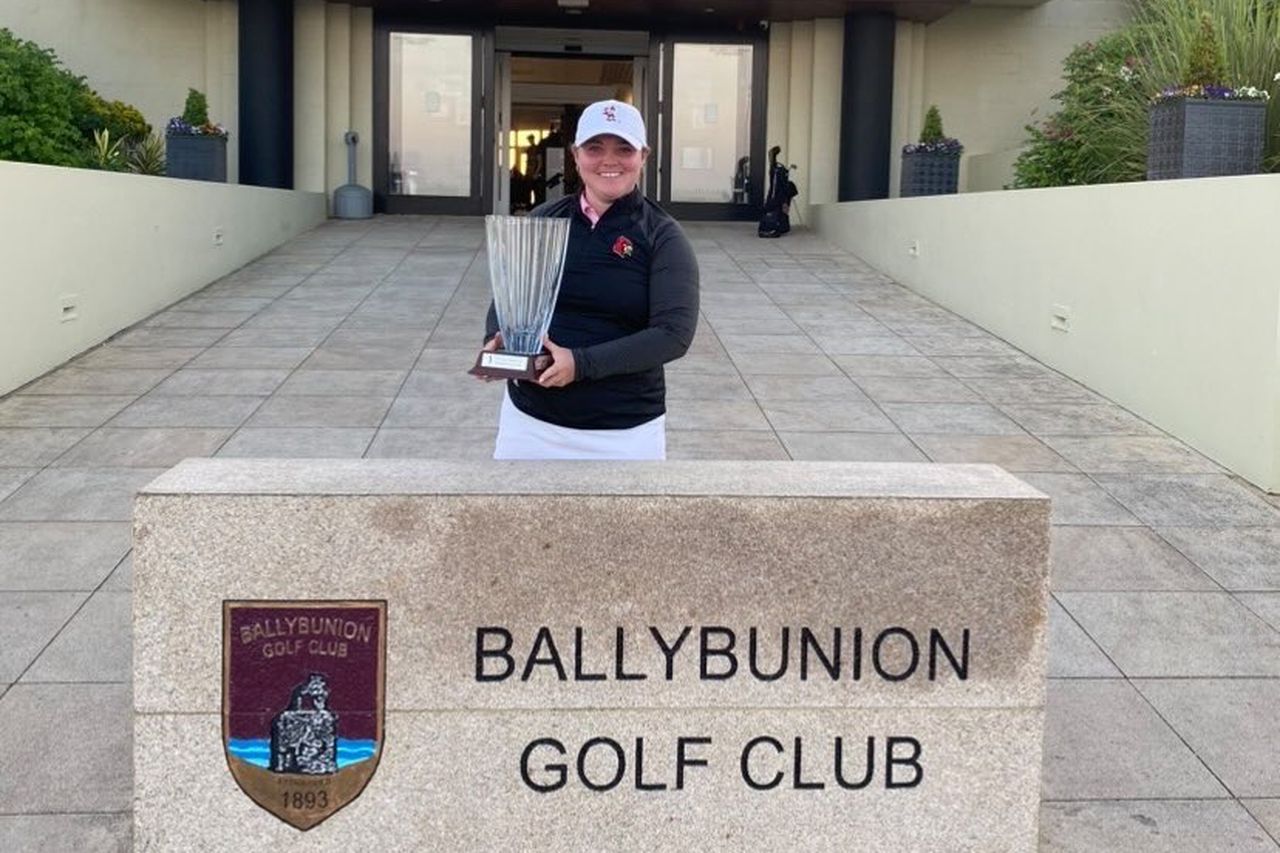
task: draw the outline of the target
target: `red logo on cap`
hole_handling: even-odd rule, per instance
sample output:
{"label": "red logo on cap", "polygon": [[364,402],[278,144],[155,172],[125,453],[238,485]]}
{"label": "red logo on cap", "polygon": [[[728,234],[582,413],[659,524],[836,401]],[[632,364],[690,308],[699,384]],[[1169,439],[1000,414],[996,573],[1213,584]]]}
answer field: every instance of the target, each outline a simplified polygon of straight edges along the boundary
{"label": "red logo on cap", "polygon": [[616,122],[617,120],[615,107],[611,106],[608,106],[603,108],[602,112],[606,120],[610,122]]}

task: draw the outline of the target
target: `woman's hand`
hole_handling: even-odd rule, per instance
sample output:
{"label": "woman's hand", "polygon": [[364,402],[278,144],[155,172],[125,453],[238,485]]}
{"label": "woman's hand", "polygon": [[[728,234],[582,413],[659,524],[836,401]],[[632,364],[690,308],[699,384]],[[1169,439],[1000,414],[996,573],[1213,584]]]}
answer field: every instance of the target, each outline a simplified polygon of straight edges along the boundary
{"label": "woman's hand", "polygon": [[[482,352],[491,352],[496,351],[502,347],[503,340],[501,332],[497,331],[482,347]],[[485,376],[476,376],[477,380],[488,382],[499,381],[499,377]]]}
{"label": "woman's hand", "polygon": [[543,387],[563,387],[573,382],[576,376],[576,368],[572,350],[556,345],[548,336],[544,336],[543,345],[552,358],[552,363],[542,373],[536,382]]}

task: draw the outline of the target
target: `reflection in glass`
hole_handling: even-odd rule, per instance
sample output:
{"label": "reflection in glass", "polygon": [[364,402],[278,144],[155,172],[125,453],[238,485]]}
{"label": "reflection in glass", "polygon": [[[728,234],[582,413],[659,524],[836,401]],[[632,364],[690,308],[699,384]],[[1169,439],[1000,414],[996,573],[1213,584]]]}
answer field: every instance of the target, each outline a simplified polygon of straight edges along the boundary
{"label": "reflection in glass", "polygon": [[674,47],[672,126],[672,156],[671,201],[749,203],[748,188],[752,164],[749,160],[753,48],[749,45],[676,43]]}
{"label": "reflection in glass", "polygon": [[471,193],[473,36],[393,32],[390,36],[389,101],[389,194],[470,197]]}

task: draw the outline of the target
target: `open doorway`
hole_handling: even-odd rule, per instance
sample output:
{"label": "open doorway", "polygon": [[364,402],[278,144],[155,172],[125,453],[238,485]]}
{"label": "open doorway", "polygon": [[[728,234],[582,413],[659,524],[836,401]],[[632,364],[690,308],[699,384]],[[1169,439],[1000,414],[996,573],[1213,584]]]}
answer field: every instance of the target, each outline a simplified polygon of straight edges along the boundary
{"label": "open doorway", "polygon": [[494,198],[497,212],[524,213],[541,203],[575,193],[580,185],[571,150],[572,137],[583,109],[591,102],[610,98],[636,104],[646,58],[554,57],[499,53],[497,57],[499,86],[498,165]]}

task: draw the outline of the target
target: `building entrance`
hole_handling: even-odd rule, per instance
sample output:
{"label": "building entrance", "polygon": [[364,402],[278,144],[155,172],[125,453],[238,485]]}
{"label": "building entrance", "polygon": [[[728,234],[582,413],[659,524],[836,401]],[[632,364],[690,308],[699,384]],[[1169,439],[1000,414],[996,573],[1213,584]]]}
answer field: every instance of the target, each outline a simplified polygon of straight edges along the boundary
{"label": "building entrance", "polygon": [[[641,89],[645,58],[544,57],[499,53],[497,57],[499,89],[497,140],[497,169],[494,194],[494,212],[522,213],[543,202],[577,192],[580,186],[570,146],[579,116],[588,103],[609,98],[637,104],[637,89]],[[509,78],[510,105],[506,105],[502,81]]]}
{"label": "building entrance", "polygon": [[651,151],[642,182],[645,193],[678,217],[700,219],[756,218],[763,197],[764,111],[767,48],[761,35],[701,33],[688,36],[631,31],[538,29],[525,27],[447,30],[387,24],[375,27],[375,196],[377,209],[390,213],[486,214],[527,212],[543,201],[578,189],[570,146],[580,112],[591,102],[612,97],[635,105],[645,117]]}

